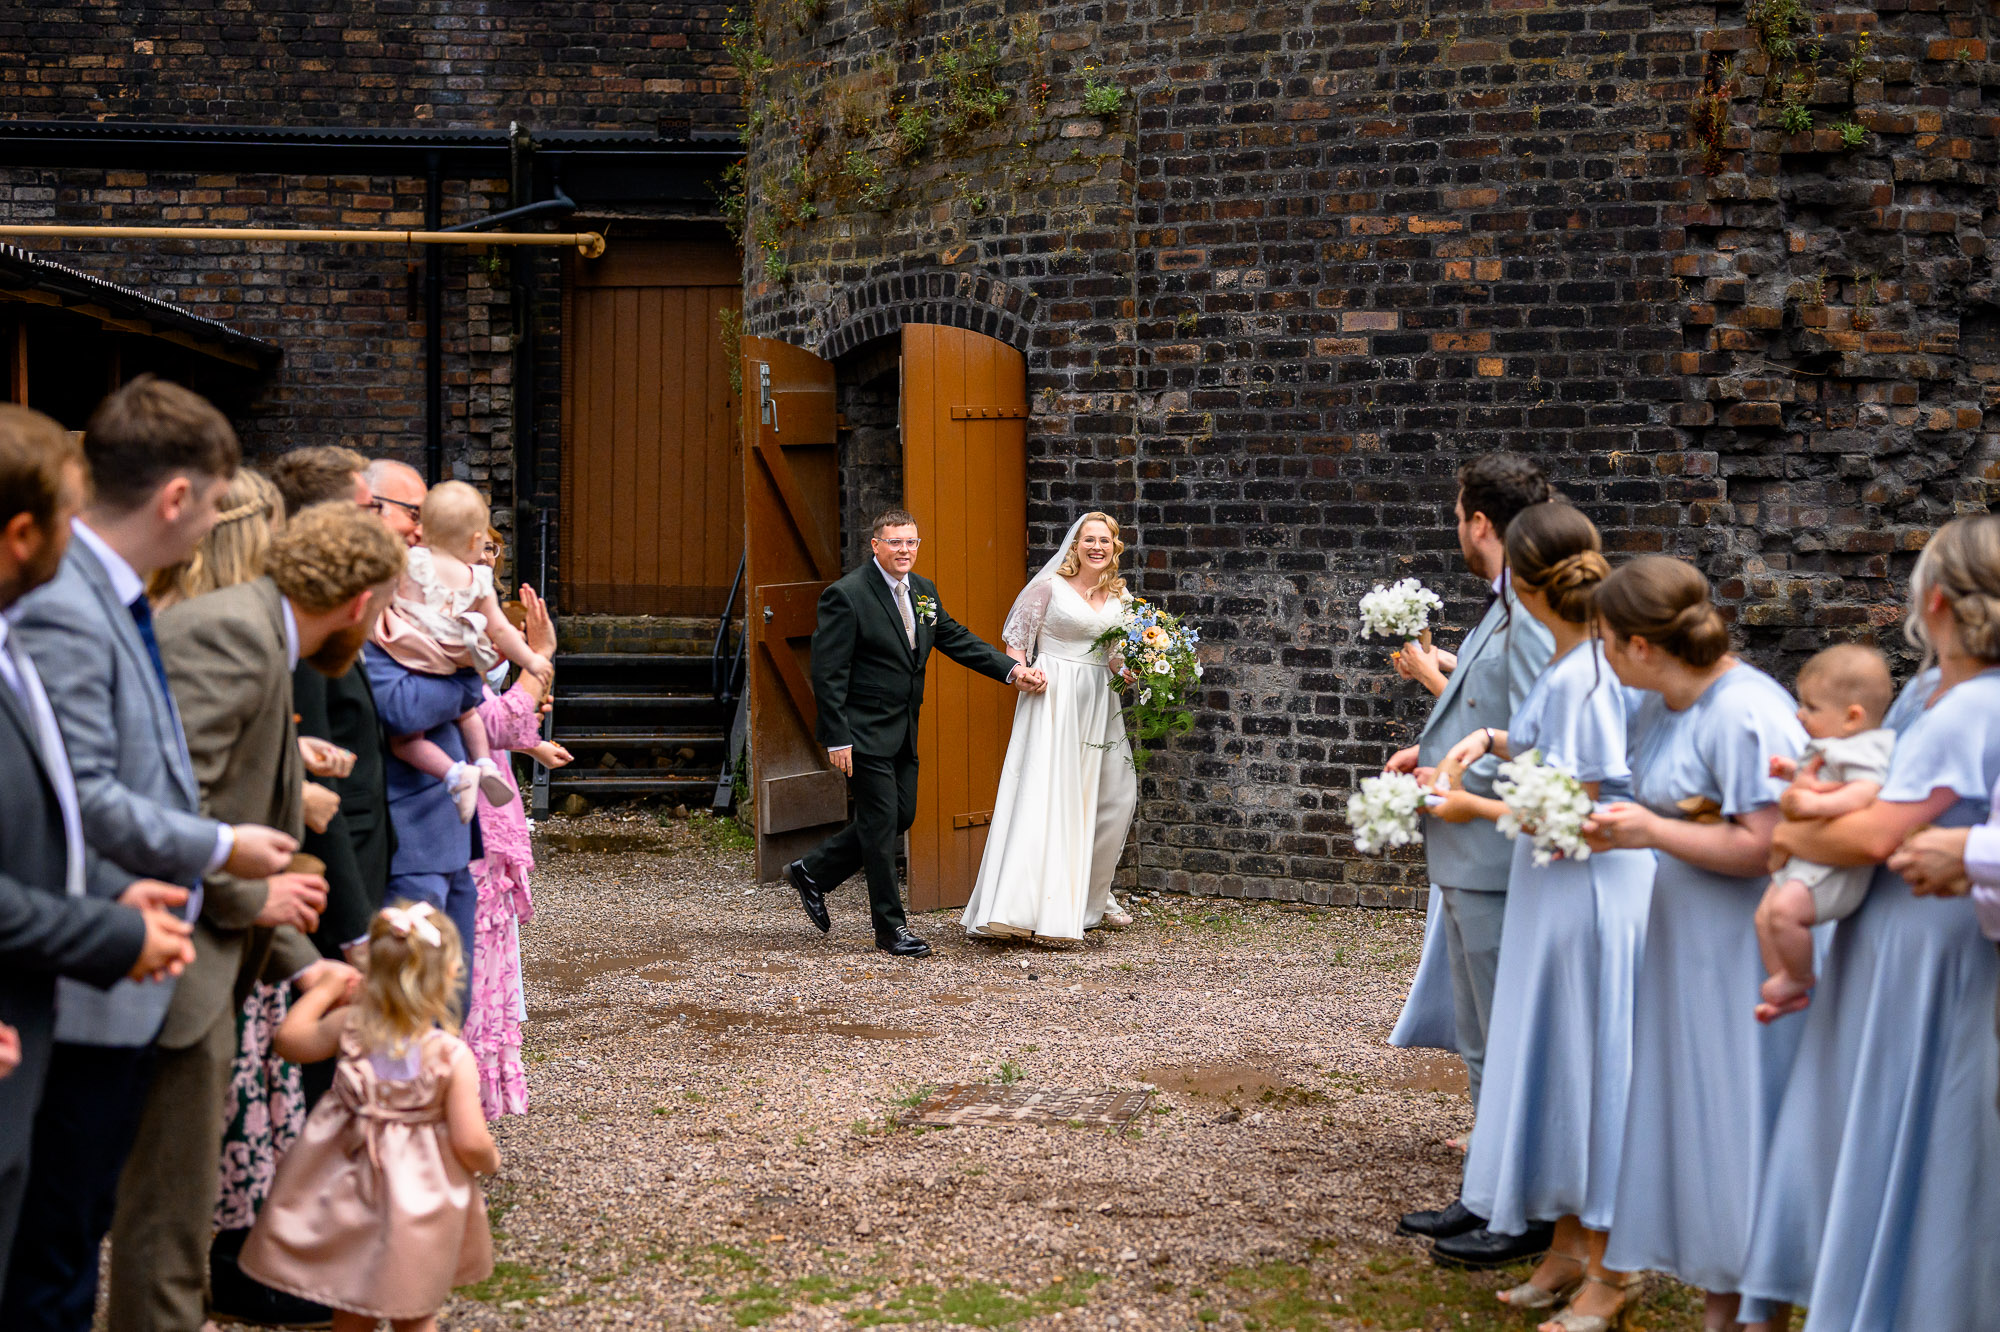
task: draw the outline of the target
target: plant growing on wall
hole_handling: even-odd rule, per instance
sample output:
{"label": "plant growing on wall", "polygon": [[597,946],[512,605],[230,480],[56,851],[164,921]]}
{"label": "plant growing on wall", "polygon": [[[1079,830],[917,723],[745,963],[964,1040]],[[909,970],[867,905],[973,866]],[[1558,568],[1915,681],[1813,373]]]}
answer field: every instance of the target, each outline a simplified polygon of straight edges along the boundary
{"label": "plant growing on wall", "polygon": [[984,34],[958,38],[941,46],[933,63],[938,82],[938,119],[943,138],[954,141],[997,122],[1007,109],[1011,94],[999,83],[998,76],[1003,58],[1000,42]]}
{"label": "plant growing on wall", "polygon": [[1128,94],[1123,87],[1108,79],[1101,79],[1094,75],[1086,75],[1082,108],[1087,115],[1103,118],[1115,117],[1123,111]]}
{"label": "plant growing on wall", "polygon": [[1702,89],[1690,108],[1690,129],[1701,157],[1701,168],[1706,175],[1719,174],[1725,164],[1726,140],[1730,122],[1730,109],[1736,86],[1734,61],[1730,61],[1711,69]]}
{"label": "plant growing on wall", "polygon": [[931,0],[869,0],[869,14],[877,26],[895,33],[906,35],[915,29],[922,19],[931,10]]}

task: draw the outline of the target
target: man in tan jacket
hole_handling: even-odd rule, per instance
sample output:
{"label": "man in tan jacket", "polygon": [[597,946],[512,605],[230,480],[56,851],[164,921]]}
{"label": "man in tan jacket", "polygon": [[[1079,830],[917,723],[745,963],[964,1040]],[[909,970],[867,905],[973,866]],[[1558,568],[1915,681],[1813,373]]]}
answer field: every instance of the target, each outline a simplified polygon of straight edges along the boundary
{"label": "man in tan jacket", "polygon": [[[199,1332],[204,1323],[208,1261],[228,1076],[236,1042],[234,1020],[239,976],[310,985],[331,968],[359,977],[342,962],[323,960],[307,938],[325,901],[325,882],[316,875],[286,873],[255,881],[220,873],[208,876],[195,932],[196,961],[182,976],[158,1038],[159,1060],[130,1159],[121,1181],[112,1234],[110,1325],[114,1332]],[[159,644],[182,718],[205,815],[225,822],[265,824],[297,835],[301,832],[303,770],[293,718],[292,669],[301,659],[332,677],[351,667],[403,567],[403,547],[372,515],[347,502],[303,510],[272,545],[265,577],[193,599],[160,614]]]}

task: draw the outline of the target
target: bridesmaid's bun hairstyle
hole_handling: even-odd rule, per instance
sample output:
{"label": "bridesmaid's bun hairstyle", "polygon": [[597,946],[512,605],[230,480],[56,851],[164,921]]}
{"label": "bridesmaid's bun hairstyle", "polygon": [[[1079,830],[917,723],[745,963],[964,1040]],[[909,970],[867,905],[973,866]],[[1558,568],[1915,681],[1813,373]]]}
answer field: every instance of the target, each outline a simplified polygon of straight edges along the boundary
{"label": "bridesmaid's bun hairstyle", "polygon": [[1695,567],[1681,560],[1660,556],[1643,556],[1610,573],[1596,588],[1595,601],[1598,617],[1610,631],[1623,637],[1640,637],[1696,670],[1704,669],[1718,662],[1730,649],[1728,629],[1713,602],[1709,582]]}
{"label": "bridesmaid's bun hairstyle", "polygon": [[1581,511],[1558,499],[1530,505],[1513,518],[1506,531],[1506,555],[1508,567],[1516,583],[1542,595],[1558,618],[1574,624],[1587,624],[1593,619],[1595,591],[1611,571],[1601,552],[1601,539],[1593,524]]}
{"label": "bridesmaid's bun hairstyle", "polygon": [[1971,656],[1983,662],[2000,661],[2000,516],[1985,514],[1957,518],[1938,530],[1924,547],[1912,576],[1905,632],[1912,644],[1925,649],[1927,661],[1935,653],[1936,645],[1929,642],[1923,623],[1923,604],[1933,588],[1948,600],[1962,648]]}

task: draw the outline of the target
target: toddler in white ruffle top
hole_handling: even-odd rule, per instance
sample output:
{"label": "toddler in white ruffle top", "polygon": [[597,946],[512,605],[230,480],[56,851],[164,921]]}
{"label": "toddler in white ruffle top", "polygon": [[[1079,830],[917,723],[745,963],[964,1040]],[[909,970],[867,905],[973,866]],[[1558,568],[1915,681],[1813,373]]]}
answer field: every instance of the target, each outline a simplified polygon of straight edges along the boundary
{"label": "toddler in white ruffle top", "polygon": [[[421,509],[423,544],[411,549],[395,599],[378,619],[373,641],[404,668],[421,674],[448,676],[468,667],[486,675],[503,659],[551,684],[552,663],[533,650],[499,610],[492,569],[478,561],[491,519],[487,503],[471,485],[448,480],[429,490]],[[458,763],[444,749],[420,734],[393,736],[388,747],[402,761],[445,782],[454,799],[462,823],[471,821],[481,789],[495,806],[518,798],[492,758],[484,723],[475,709],[457,719],[468,759]]]}
{"label": "toddler in white ruffle top", "polygon": [[[1798,717],[1811,739],[1799,759],[1772,758],[1772,775],[1795,783],[1784,799],[1787,818],[1832,819],[1873,804],[1888,774],[1896,733],[1879,725],[1893,699],[1893,685],[1884,656],[1872,648],[1847,643],[1829,648],[1812,657],[1797,675]],[[1768,976],[1755,1014],[1762,1023],[1806,1007],[1814,982],[1812,926],[1848,916],[1861,905],[1874,875],[1874,865],[1836,868],[1792,858],[1775,875],[1755,914],[1756,931]]]}

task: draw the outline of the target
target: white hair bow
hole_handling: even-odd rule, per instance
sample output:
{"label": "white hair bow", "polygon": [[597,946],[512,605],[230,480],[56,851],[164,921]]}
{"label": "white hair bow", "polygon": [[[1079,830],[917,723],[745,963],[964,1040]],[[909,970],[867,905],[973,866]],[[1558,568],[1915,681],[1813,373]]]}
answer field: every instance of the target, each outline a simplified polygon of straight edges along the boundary
{"label": "white hair bow", "polygon": [[435,912],[431,904],[419,902],[407,908],[391,907],[383,908],[381,914],[393,933],[401,938],[407,938],[414,932],[422,941],[434,947],[442,945],[442,934],[429,918]]}

